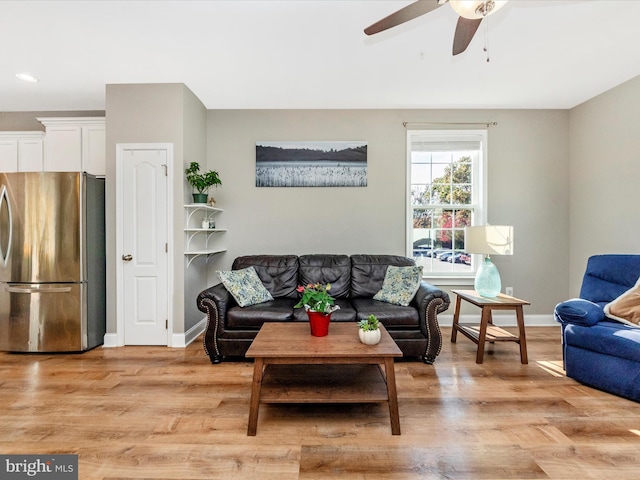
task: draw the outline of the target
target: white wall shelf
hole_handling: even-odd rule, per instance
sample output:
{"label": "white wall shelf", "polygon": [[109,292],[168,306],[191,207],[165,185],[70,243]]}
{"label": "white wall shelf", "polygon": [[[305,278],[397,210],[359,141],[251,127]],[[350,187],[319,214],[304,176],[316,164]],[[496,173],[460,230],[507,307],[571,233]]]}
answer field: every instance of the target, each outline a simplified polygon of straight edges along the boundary
{"label": "white wall shelf", "polygon": [[[226,249],[215,245],[218,240],[214,234],[223,233],[227,231],[226,229],[214,228],[201,228],[202,220],[213,217],[224,210],[204,204],[189,204],[183,206],[187,212],[186,221],[186,227],[184,231],[186,235],[186,243],[184,255],[188,257],[187,264],[187,269],[195,259],[200,256],[204,256],[208,257],[226,251]],[[209,244],[214,242],[214,246]]]}
{"label": "white wall shelf", "polygon": [[187,227],[185,230],[194,228],[190,228],[193,215],[199,212],[202,213],[201,218],[205,216],[213,216],[223,211],[224,210],[214,207],[212,207],[206,204],[188,204],[183,206],[187,211],[187,216],[186,223]]}

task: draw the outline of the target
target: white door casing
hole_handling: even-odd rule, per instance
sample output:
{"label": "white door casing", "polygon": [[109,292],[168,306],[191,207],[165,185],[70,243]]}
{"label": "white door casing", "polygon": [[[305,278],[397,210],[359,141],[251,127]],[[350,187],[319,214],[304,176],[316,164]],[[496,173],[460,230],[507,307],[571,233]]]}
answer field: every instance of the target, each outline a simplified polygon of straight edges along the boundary
{"label": "white door casing", "polygon": [[171,144],[117,144],[116,149],[116,259],[118,284],[117,289],[117,345],[170,345],[172,321],[171,316],[171,288],[169,234],[172,230],[171,205],[172,198],[168,174],[171,170],[173,158],[173,148]]}

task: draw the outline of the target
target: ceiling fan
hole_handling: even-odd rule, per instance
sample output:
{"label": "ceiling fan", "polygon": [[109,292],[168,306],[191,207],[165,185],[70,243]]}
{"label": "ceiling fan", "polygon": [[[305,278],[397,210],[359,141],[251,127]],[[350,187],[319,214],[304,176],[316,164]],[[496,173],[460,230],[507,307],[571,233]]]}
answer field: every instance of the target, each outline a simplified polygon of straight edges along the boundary
{"label": "ceiling fan", "polygon": [[453,56],[457,55],[465,51],[475,34],[480,24],[485,17],[495,12],[505,4],[508,0],[418,0],[412,3],[366,28],[364,32],[368,35],[372,35],[404,23],[430,12],[443,5],[447,2],[459,16],[455,32],[453,44]]}

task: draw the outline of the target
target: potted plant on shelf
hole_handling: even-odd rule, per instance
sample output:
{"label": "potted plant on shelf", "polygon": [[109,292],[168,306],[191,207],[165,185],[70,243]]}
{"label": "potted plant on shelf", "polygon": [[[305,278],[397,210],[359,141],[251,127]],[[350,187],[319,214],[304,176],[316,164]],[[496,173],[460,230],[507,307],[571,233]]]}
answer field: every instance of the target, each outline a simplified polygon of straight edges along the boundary
{"label": "potted plant on shelf", "polygon": [[381,333],[379,327],[379,320],[375,315],[370,314],[367,319],[364,319],[358,322],[359,328],[359,337],[361,342],[368,345],[374,345],[380,342],[381,337]]}
{"label": "potted plant on shelf", "polygon": [[206,204],[208,199],[206,191],[207,191],[209,187],[214,186],[221,185],[222,183],[217,171],[210,170],[209,172],[200,173],[200,166],[198,162],[191,162],[189,167],[185,171],[187,180],[193,189],[193,197],[194,203],[201,203]]}
{"label": "potted plant on shelf", "polygon": [[305,286],[298,286],[297,291],[303,295],[294,308],[304,307],[307,313],[310,323],[311,334],[314,336],[327,336],[331,313],[340,308],[335,303],[335,299],[328,293],[331,287],[330,283],[323,285],[319,283],[312,284],[310,283]]}

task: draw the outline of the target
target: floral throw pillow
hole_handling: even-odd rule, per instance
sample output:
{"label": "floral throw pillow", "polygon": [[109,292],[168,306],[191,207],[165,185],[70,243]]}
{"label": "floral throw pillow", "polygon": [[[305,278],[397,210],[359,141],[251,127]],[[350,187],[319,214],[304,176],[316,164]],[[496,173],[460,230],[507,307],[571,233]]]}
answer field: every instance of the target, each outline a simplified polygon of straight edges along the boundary
{"label": "floral throw pillow", "polygon": [[374,295],[373,299],[403,306],[408,306],[418,290],[422,277],[422,266],[410,266],[400,267],[389,265],[387,269],[381,290]]}
{"label": "floral throw pillow", "polygon": [[227,271],[218,271],[216,272],[225,287],[234,298],[240,307],[245,307],[273,300],[272,296],[262,283],[254,267],[252,266],[244,269]]}

